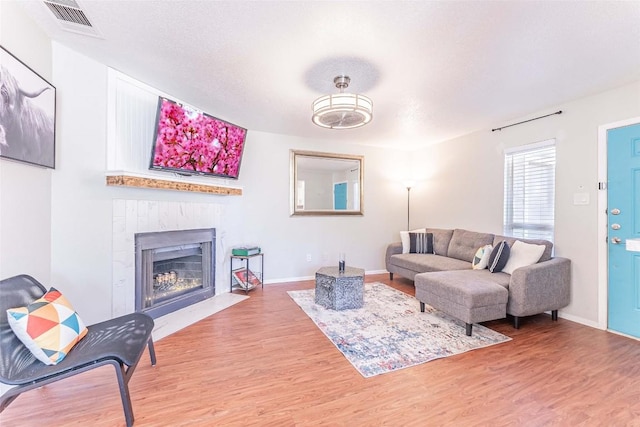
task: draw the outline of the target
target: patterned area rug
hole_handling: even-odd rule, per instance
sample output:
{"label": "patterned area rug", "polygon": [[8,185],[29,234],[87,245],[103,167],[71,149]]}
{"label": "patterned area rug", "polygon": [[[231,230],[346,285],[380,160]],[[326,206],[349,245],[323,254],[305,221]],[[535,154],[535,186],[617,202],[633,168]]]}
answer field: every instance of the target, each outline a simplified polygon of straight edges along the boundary
{"label": "patterned area rug", "polygon": [[432,308],[427,305],[424,313],[420,312],[419,303],[415,298],[381,283],[366,283],[364,296],[365,304],[363,308],[338,311],[327,309],[314,303],[315,289],[288,292],[291,297],[365,378],[417,365],[425,362],[508,341],[509,337],[477,324],[473,326],[473,333],[471,337],[466,336],[464,323]]}

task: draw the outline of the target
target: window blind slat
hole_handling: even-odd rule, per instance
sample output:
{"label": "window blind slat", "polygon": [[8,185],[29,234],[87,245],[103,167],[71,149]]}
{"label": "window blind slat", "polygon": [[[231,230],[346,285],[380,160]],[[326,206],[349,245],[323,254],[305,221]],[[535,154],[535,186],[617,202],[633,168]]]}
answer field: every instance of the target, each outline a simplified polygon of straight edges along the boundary
{"label": "window blind slat", "polygon": [[555,164],[555,140],[551,140],[531,146],[525,146],[520,149],[510,149],[505,154],[504,195],[504,234],[515,237],[526,238],[541,238],[553,241],[554,227]]}

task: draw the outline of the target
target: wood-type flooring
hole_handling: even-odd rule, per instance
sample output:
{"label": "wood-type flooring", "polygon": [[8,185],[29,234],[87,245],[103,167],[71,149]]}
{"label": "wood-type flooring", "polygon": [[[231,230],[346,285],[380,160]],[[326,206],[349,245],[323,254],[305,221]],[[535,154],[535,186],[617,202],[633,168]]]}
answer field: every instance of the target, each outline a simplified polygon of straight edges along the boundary
{"label": "wood-type flooring", "polygon": [[[366,379],[360,375],[287,294],[287,290],[313,288],[313,281],[268,285],[251,291],[249,299],[156,342],[158,365],[152,368],[145,354],[130,382],[136,426],[581,426],[640,426],[640,342],[562,319],[555,323],[545,314],[523,319],[520,330],[515,330],[507,319],[484,323],[489,327],[511,337],[512,341]],[[0,415],[0,426],[121,426],[125,423],[113,367],[104,367],[23,394]],[[383,274],[366,276],[366,282],[381,281],[413,296],[413,282],[400,278],[391,281]]]}

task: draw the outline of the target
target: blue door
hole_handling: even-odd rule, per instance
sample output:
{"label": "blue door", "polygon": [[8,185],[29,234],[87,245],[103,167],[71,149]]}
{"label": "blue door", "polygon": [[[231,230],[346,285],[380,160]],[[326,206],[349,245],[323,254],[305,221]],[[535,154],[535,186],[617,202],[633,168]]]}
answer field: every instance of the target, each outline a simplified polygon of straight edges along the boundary
{"label": "blue door", "polygon": [[609,329],[640,338],[640,252],[634,250],[633,241],[626,242],[630,239],[640,239],[640,124],[608,130],[607,136],[608,204],[607,208],[608,246],[608,325]]}
{"label": "blue door", "polygon": [[343,183],[338,183],[334,184],[334,209],[339,210],[347,210],[347,183],[345,182]]}

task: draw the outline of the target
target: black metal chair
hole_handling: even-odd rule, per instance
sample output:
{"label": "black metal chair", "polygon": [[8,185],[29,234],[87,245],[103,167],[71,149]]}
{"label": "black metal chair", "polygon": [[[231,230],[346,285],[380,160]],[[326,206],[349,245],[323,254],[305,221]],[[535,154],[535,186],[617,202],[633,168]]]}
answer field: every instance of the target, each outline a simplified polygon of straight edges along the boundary
{"label": "black metal chair", "polygon": [[154,326],[154,320],[144,313],[133,313],[89,326],[87,335],[77,344],[58,365],[47,365],[36,359],[17,337],[8,324],[6,309],[25,306],[44,295],[47,290],[38,281],[27,275],[20,275],[0,281],[0,383],[15,386],[0,396],[0,413],[22,393],[105,365],[113,365],[116,372],[127,425],[132,427],[134,419],[128,383],[146,347],[148,347],[152,366],[157,363],[151,334]]}

